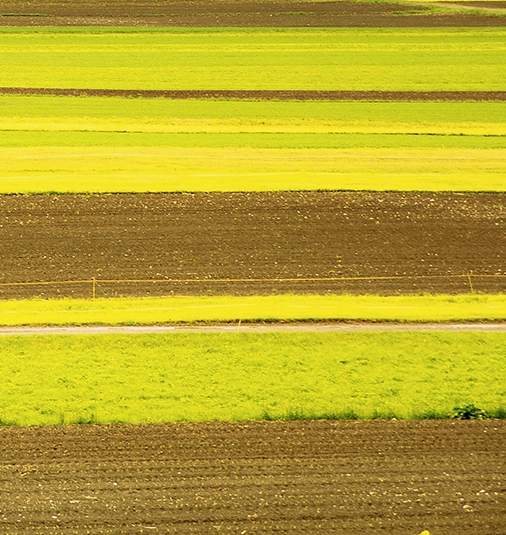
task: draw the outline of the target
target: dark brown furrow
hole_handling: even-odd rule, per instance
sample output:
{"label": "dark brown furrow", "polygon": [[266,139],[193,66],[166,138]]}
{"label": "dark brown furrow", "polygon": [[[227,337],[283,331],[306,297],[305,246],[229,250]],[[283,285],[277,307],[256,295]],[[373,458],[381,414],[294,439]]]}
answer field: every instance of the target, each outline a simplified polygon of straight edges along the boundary
{"label": "dark brown furrow", "polygon": [[506,101],[506,91],[360,91],[306,90],[146,90],[112,89],[62,88],[0,87],[0,94],[9,95],[32,95],[106,97],[161,99],[219,99],[242,100],[291,100],[306,101],[315,100],[338,101]]}

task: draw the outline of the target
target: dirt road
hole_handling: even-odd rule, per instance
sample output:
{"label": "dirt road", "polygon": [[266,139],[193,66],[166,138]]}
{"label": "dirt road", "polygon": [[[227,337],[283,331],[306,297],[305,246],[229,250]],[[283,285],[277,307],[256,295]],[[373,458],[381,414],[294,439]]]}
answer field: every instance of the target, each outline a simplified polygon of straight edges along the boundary
{"label": "dirt road", "polygon": [[52,327],[0,327],[0,336],[79,334],[126,334],[189,333],[253,333],[276,332],[403,332],[411,331],[440,332],[506,332],[506,323],[373,323],[363,322],[359,323],[345,322],[322,323],[318,322],[305,323],[305,322],[288,324],[280,323],[268,323],[264,324],[254,323],[221,324],[211,325],[173,325],[111,326],[74,326]]}

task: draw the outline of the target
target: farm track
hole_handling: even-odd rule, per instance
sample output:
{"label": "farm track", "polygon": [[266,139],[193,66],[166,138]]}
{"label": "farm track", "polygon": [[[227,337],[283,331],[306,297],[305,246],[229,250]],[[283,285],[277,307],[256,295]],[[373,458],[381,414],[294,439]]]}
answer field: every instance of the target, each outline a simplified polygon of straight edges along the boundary
{"label": "farm track", "polygon": [[190,2],[183,0],[161,1],[113,0],[84,0],[80,2],[70,2],[63,0],[40,0],[35,3],[22,0],[3,0],[0,12],[0,26],[148,26],[201,27],[453,27],[506,26],[506,18],[476,7],[474,12],[465,12],[465,7],[434,11],[430,5],[411,3],[350,2],[346,1],[329,2],[245,1],[221,1],[197,0]]}
{"label": "farm track", "polygon": [[321,333],[378,332],[506,332],[506,322],[502,323],[404,323],[336,322],[258,323],[247,323],[193,325],[189,324],[169,325],[150,325],[102,326],[26,327],[0,327],[0,336],[39,335],[63,335],[130,334],[205,333],[262,333],[273,332],[286,333],[309,332]]}
{"label": "farm track", "polygon": [[[0,197],[0,261],[3,268],[0,277],[0,297],[5,298],[76,296],[89,297],[91,278],[97,278],[97,296],[194,295],[267,295],[275,293],[373,293],[389,295],[403,293],[468,293],[469,285],[466,277],[445,278],[449,275],[469,274],[492,275],[503,273],[506,250],[504,235],[506,194],[499,193],[305,192],[239,193],[120,194],[100,195],[17,195]],[[474,290],[481,292],[504,292],[505,277],[485,277],[474,281]],[[14,286],[7,283],[62,281],[59,286]],[[101,280],[155,280],[159,283],[100,282]],[[337,277],[360,278],[346,281],[322,280]],[[82,284],[65,285],[66,280],[87,280]],[[392,279],[368,279],[375,277],[400,277]]]}
{"label": "farm track", "polygon": [[0,491],[2,496],[0,531],[11,534],[162,533],[282,533],[369,535],[415,535],[428,528],[432,535],[499,535],[506,524],[506,455],[506,420],[470,421],[440,421],[390,421],[338,422],[324,421],[211,423],[155,425],[91,425],[0,429]]}
{"label": "farm track", "polygon": [[466,101],[506,101],[506,91],[361,91],[337,91],[285,90],[131,90],[71,88],[40,88],[0,87],[0,95],[37,95],[60,96],[137,98],[148,99],[158,98],[178,100],[183,99],[276,100],[286,100],[309,101],[317,100],[332,101],[453,101],[457,102]]}

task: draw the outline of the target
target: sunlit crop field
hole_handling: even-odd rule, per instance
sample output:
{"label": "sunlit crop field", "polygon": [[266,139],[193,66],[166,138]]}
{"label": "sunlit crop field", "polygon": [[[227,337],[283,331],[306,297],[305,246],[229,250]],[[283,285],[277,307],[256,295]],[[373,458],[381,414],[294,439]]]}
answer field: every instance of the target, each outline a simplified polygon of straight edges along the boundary
{"label": "sunlit crop field", "polygon": [[0,339],[2,386],[0,393],[0,417],[4,423],[29,424],[49,424],[82,421],[109,422],[137,422],[223,420],[239,420],[288,417],[391,417],[404,418],[451,415],[454,407],[473,403],[491,412],[504,407],[506,374],[503,364],[506,341],[505,334],[455,333],[352,333],[343,334],[265,333],[261,334],[238,334],[107,335],[4,337]]}
{"label": "sunlit crop field", "polygon": [[505,30],[484,28],[463,30],[419,28],[407,29],[212,29],[187,29],[39,28],[30,30],[13,28],[0,31],[0,86],[81,88],[178,89],[259,89],[438,90],[504,90]]}
{"label": "sunlit crop field", "polygon": [[499,102],[357,102],[190,100],[24,96],[1,96],[0,101],[0,193],[19,193],[53,191],[63,192],[160,191],[251,191],[315,189],[503,191],[506,166],[506,106]]}
{"label": "sunlit crop field", "polygon": [[506,321],[506,296],[501,294],[489,295],[464,295],[453,296],[437,295],[405,296],[295,295],[262,296],[170,297],[130,299],[126,298],[108,299],[0,300],[0,325],[9,326],[32,325],[162,324],[184,322],[294,321],[328,320],[424,322],[473,321]]}

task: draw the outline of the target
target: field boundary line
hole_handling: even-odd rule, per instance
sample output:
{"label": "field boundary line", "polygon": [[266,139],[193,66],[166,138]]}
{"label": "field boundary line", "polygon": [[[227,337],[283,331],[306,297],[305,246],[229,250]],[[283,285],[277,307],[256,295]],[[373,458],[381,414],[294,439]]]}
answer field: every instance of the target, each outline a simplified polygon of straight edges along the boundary
{"label": "field boundary line", "polygon": [[83,96],[92,97],[148,98],[152,99],[159,98],[176,100],[197,99],[269,100],[303,100],[358,101],[491,101],[506,101],[506,91],[387,91],[365,90],[360,91],[340,90],[148,90],[114,89],[66,88],[6,87],[0,87],[0,94],[7,95],[31,95],[62,96],[79,97]]}
{"label": "field boundary line", "polygon": [[172,284],[176,285],[185,284],[229,284],[237,283],[244,284],[281,283],[342,282],[365,281],[392,281],[415,280],[437,280],[460,279],[466,282],[471,294],[475,292],[473,279],[488,278],[494,278],[501,279],[506,278],[506,274],[479,274],[470,272],[463,274],[433,275],[396,275],[374,276],[324,277],[291,277],[253,278],[211,278],[161,279],[103,279],[97,278],[55,281],[24,281],[0,282],[0,288],[15,287],[23,287],[77,285],[90,285],[90,292],[93,300],[97,295],[97,288],[102,284]]}

